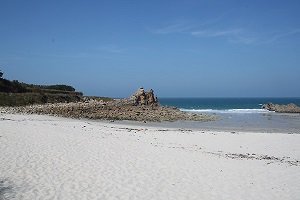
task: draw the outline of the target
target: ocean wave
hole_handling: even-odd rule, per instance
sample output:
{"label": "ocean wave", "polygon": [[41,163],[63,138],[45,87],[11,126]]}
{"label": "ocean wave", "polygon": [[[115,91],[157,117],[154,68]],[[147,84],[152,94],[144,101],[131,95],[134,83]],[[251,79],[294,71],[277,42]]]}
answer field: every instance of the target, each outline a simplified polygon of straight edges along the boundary
{"label": "ocean wave", "polygon": [[248,114],[253,113],[269,113],[273,111],[269,111],[264,109],[226,109],[222,110],[212,109],[182,109],[184,108],[180,109],[181,111],[188,112],[193,112],[210,113],[239,113],[243,114],[243,113],[245,114],[250,113]]}

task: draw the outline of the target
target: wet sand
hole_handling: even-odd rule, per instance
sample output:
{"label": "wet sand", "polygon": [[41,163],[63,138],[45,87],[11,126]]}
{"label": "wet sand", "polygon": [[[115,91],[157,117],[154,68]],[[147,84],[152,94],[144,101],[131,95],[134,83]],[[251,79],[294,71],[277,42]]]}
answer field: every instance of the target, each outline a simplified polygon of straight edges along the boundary
{"label": "wet sand", "polygon": [[205,122],[189,121],[163,122],[158,123],[154,122],[149,122],[145,123],[132,121],[116,121],[113,123],[120,124],[128,124],[138,126],[152,127],[171,128],[180,128],[196,130],[203,130],[210,131],[208,130],[221,131],[240,131],[244,132],[265,133],[279,133],[296,134],[300,134],[300,114],[286,114],[270,112],[271,113],[243,113],[245,114],[237,113],[220,113],[216,114],[218,120],[209,121]]}

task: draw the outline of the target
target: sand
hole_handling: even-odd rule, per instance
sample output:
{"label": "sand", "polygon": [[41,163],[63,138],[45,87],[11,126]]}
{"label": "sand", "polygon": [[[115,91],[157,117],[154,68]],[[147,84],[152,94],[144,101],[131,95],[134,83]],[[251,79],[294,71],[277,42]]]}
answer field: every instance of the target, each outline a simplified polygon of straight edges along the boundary
{"label": "sand", "polygon": [[127,125],[107,122],[102,122],[33,115],[6,114],[2,113],[0,117],[0,199],[84,199],[173,199],[232,199],[260,199],[300,199],[300,134],[241,132],[178,129]]}

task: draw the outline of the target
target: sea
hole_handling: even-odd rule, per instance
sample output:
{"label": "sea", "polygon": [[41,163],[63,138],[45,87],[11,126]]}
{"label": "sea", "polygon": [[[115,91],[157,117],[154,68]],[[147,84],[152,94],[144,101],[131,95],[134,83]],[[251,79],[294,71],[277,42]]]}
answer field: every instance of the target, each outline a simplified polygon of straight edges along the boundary
{"label": "sea", "polygon": [[165,123],[166,126],[182,128],[213,129],[242,131],[265,132],[276,132],[294,134],[300,134],[300,114],[291,114],[277,113],[261,109],[262,105],[271,102],[277,104],[284,104],[293,103],[300,106],[300,98],[159,98],[160,105],[176,107],[185,112],[200,113],[214,115],[218,118],[216,121],[208,122],[195,122]]}

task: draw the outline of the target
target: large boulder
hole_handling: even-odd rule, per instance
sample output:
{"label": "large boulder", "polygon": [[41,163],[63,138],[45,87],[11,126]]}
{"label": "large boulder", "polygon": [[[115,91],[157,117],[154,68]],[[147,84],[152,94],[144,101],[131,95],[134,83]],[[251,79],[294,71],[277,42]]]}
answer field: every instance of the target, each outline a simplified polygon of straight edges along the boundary
{"label": "large boulder", "polygon": [[147,92],[143,89],[145,88],[140,88],[129,98],[133,105],[156,105],[158,102],[157,97],[155,97],[154,92],[151,88],[149,92]]}

